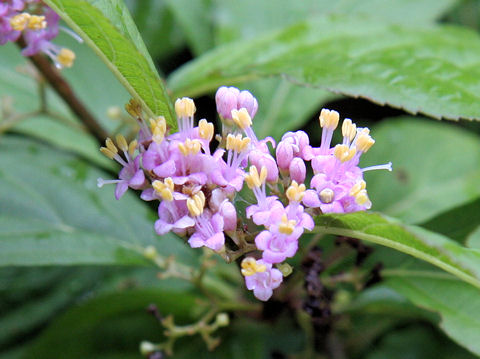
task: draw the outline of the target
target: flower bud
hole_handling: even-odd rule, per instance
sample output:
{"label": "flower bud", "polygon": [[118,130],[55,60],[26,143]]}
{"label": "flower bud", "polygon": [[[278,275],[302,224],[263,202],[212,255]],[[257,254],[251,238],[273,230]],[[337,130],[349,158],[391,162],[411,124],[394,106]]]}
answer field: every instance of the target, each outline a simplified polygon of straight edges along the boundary
{"label": "flower bud", "polygon": [[276,162],[271,155],[258,150],[254,150],[250,152],[249,157],[251,164],[255,166],[260,173],[262,166],[265,166],[267,169],[267,176],[266,180],[273,183],[278,180],[278,168]]}
{"label": "flower bud", "polygon": [[233,87],[229,87],[221,86],[217,91],[215,98],[216,102],[217,110],[220,116],[226,119],[231,119],[231,111],[237,108],[238,97],[240,92],[237,88]]}
{"label": "flower bud", "polygon": [[209,207],[215,212],[221,211],[220,210],[222,203],[226,200],[227,196],[227,195],[224,190],[220,188],[215,188],[211,193],[210,199],[209,202]]}
{"label": "flower bud", "polygon": [[232,203],[228,201],[224,201],[220,208],[220,213],[222,216],[224,220],[224,230],[227,231],[232,231],[236,230],[237,226],[237,214],[234,206]]}
{"label": "flower bud", "polygon": [[253,118],[255,115],[257,111],[258,107],[258,103],[255,97],[248,91],[244,90],[239,93],[237,101],[237,109],[246,108],[251,118]]}
{"label": "flower bud", "polygon": [[297,182],[298,183],[303,183],[305,179],[306,175],[306,167],[304,162],[301,158],[295,157],[291,162],[289,168],[290,175],[291,179]]}
{"label": "flower bud", "polygon": [[276,157],[278,165],[278,167],[282,170],[288,170],[288,169],[293,158],[293,148],[291,143],[287,140],[282,140],[278,145],[276,149]]}

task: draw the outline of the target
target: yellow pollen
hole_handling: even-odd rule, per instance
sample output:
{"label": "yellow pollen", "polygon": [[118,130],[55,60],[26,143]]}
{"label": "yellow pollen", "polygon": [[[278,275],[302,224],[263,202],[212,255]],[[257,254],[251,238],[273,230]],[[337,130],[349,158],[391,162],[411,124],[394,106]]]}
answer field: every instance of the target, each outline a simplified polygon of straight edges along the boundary
{"label": "yellow pollen", "polygon": [[153,181],[152,186],[157,194],[161,196],[162,199],[168,201],[172,201],[173,199],[174,184],[172,179],[170,177],[166,178],[164,182],[157,180]]}
{"label": "yellow pollen", "polygon": [[320,201],[325,204],[328,204],[332,202],[334,198],[334,192],[333,190],[329,188],[326,188],[322,190],[319,195]]}
{"label": "yellow pollen", "polygon": [[10,24],[13,30],[18,31],[22,31],[25,29],[28,24],[31,15],[27,13],[22,13],[15,16],[10,19]]}
{"label": "yellow pollen", "polygon": [[190,139],[186,139],[184,143],[177,144],[180,151],[184,156],[197,154],[200,150],[201,149],[201,145],[200,141],[196,139],[192,140]]}
{"label": "yellow pollen", "polygon": [[267,172],[267,168],[264,166],[262,166],[260,174],[259,174],[257,169],[255,166],[251,166],[249,172],[249,174],[245,176],[245,180],[247,184],[250,189],[262,187],[263,182],[264,184],[268,173]]}
{"label": "yellow pollen", "polygon": [[241,129],[244,130],[252,125],[252,121],[250,116],[246,108],[242,108],[239,110],[235,109],[231,111],[232,119],[237,126]]}
{"label": "yellow pollen", "polygon": [[123,151],[128,151],[128,144],[125,138],[122,134],[117,134],[116,137],[117,146]]}
{"label": "yellow pollen", "polygon": [[353,123],[352,123],[351,119],[346,119],[343,121],[342,128],[342,134],[345,138],[346,137],[351,141],[355,138],[356,134],[356,125]]}
{"label": "yellow pollen", "polygon": [[253,275],[257,273],[265,272],[266,270],[266,266],[262,264],[258,264],[256,260],[255,259],[251,257],[246,257],[248,258],[243,259],[241,263],[241,272],[243,276],[249,276]]}
{"label": "yellow pollen", "polygon": [[287,216],[285,213],[282,217],[282,222],[280,223],[278,228],[279,232],[284,234],[288,235],[292,234],[294,230],[297,223],[295,220],[288,220]]}
{"label": "yellow pollen", "polygon": [[286,195],[289,200],[290,201],[301,202],[303,198],[305,193],[306,187],[304,184],[299,185],[296,181],[292,181],[292,183],[286,192]]}
{"label": "yellow pollen", "polygon": [[131,155],[129,156],[133,156],[138,144],[137,140],[132,140],[134,141],[131,141],[128,147],[128,153]]}
{"label": "yellow pollen", "polygon": [[137,100],[133,99],[130,99],[129,104],[128,102],[125,106],[126,111],[133,117],[141,117],[142,113],[141,105],[140,104]]}
{"label": "yellow pollen", "polygon": [[361,133],[358,137],[356,141],[356,146],[358,150],[364,153],[366,152],[372,147],[375,142],[371,136],[367,133]]}
{"label": "yellow pollen", "polygon": [[208,122],[204,119],[200,120],[198,125],[199,129],[199,135],[201,138],[206,140],[210,142],[212,140],[214,132],[214,126],[213,124]]}
{"label": "yellow pollen", "polygon": [[356,152],[356,148],[354,146],[352,147],[348,147],[348,146],[344,144],[340,144],[335,146],[334,151],[334,155],[337,159],[343,163],[352,159]]}
{"label": "yellow pollen", "polygon": [[363,180],[362,180],[358,182],[353,186],[352,187],[350,191],[350,196],[356,197],[359,192],[363,190],[365,190],[366,186],[366,182]]}
{"label": "yellow pollen", "polygon": [[175,105],[175,110],[178,117],[193,117],[194,113],[196,112],[196,108],[194,102],[191,98],[183,97],[185,98],[178,99],[176,100]]}
{"label": "yellow pollen", "polygon": [[166,130],[166,121],[164,117],[163,116],[159,116],[156,120],[152,119],[150,119],[150,126],[152,133],[152,139],[157,143],[161,143],[163,140],[165,136]]}
{"label": "yellow pollen", "polygon": [[226,146],[227,150],[232,150],[238,153],[242,152],[247,148],[250,143],[250,138],[246,137],[242,139],[242,136],[239,134],[235,136],[236,135],[229,134],[227,137]]}
{"label": "yellow pollen", "polygon": [[107,138],[105,142],[106,144],[107,149],[108,149],[112,152],[116,154],[117,152],[118,154],[118,150],[113,141],[109,138]]}
{"label": "yellow pollen", "polygon": [[45,20],[45,16],[32,15],[29,20],[28,23],[28,28],[34,30],[39,30],[43,29],[47,27],[47,23]]}
{"label": "yellow pollen", "polygon": [[204,192],[200,191],[192,197],[188,199],[187,200],[187,207],[189,211],[190,214],[195,217],[200,216],[203,212],[205,204],[205,197]]}
{"label": "yellow pollen", "polygon": [[112,152],[112,151],[105,147],[101,147],[99,151],[107,157],[111,159],[115,158],[116,152]]}
{"label": "yellow pollen", "polygon": [[72,66],[75,59],[75,53],[72,51],[66,48],[62,48],[57,56],[57,61],[64,67],[68,67],[68,68]]}
{"label": "yellow pollen", "polygon": [[337,111],[325,109],[322,109],[319,118],[321,128],[325,128],[333,130],[337,127],[339,120],[339,114]]}

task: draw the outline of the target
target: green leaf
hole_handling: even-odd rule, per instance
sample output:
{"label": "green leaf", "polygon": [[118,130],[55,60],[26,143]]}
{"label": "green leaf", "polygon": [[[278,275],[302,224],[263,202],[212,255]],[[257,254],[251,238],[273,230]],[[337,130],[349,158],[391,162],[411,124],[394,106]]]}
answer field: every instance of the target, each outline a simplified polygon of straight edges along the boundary
{"label": "green leaf", "polygon": [[151,304],[155,304],[162,315],[172,314],[181,323],[187,323],[193,320],[198,314],[197,296],[187,292],[177,292],[169,290],[147,289],[140,289],[105,295],[97,297],[71,309],[52,323],[39,337],[27,352],[24,358],[48,358],[57,357],[60,352],[62,356],[73,358],[82,358],[98,356],[100,353],[132,355],[136,353],[139,358],[139,344],[142,340],[159,341],[162,331],[161,326],[152,315],[147,312],[147,307]]}
{"label": "green leaf", "polygon": [[480,303],[480,298],[478,289],[467,284],[451,278],[424,278],[417,276],[400,276],[402,277],[389,278],[385,284],[410,300],[418,306],[438,313],[441,317],[440,327],[453,339],[474,353],[480,356],[480,345],[478,341],[478,334],[480,331],[480,317],[479,313]]}
{"label": "green leaf", "polygon": [[[362,157],[362,167],[391,161],[393,165],[393,172],[377,171],[366,172],[365,176],[369,193],[374,209],[411,223],[421,223],[441,213],[477,198],[480,194],[478,183],[480,179],[480,156],[479,137],[465,130],[447,124],[405,117],[388,119],[372,130],[372,135],[376,142],[370,151]],[[458,154],[453,161],[450,157],[452,153]]]}
{"label": "green leaf", "polygon": [[355,238],[392,248],[432,264],[456,276],[466,282],[480,288],[480,251],[463,247],[456,242],[438,234],[431,232],[419,227],[403,225],[394,220],[375,213],[358,212],[345,215],[323,215],[316,218],[317,226],[314,231],[318,233],[331,234]]}
{"label": "green leaf", "polygon": [[174,93],[193,96],[208,92],[223,84],[232,84],[269,75],[284,75],[298,83],[314,86],[352,96],[364,97],[381,104],[387,104],[414,113],[423,113],[436,118],[459,119],[480,119],[480,101],[476,79],[480,74],[478,68],[480,48],[480,40],[478,34],[468,30],[449,26],[420,28],[389,25],[369,19],[359,19],[340,16],[332,16],[313,21],[299,23],[281,31],[267,34],[256,39],[233,43],[211,51],[176,71],[169,79],[169,86]]}
{"label": "green leaf", "polygon": [[80,35],[85,41],[107,65],[132,96],[141,103],[149,116],[164,116],[171,127],[175,128],[176,124],[173,113],[173,108],[165,89],[141,38],[123,2],[117,0],[113,1],[81,0],[47,0],[46,3],[54,9],[72,29]]}
{"label": "green leaf", "polygon": [[96,188],[96,178],[101,177],[107,178],[111,176],[94,169],[73,156],[62,154],[36,142],[7,137],[3,137],[0,143],[0,199],[0,266],[17,265],[54,265],[96,264],[143,265],[149,264],[142,256],[143,248],[149,245],[157,246],[159,252],[165,255],[175,254],[184,259],[192,259],[192,253],[172,235],[158,237],[153,230],[155,214],[139,202],[132,193],[127,193],[119,202],[115,201],[112,191],[114,187],[100,189]]}

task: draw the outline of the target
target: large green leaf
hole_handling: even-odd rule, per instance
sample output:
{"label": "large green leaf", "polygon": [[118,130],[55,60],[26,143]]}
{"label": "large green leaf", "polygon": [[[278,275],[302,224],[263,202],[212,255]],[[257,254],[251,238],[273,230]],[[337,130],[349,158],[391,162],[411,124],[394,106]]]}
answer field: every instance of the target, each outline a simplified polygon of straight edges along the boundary
{"label": "large green leaf", "polygon": [[432,264],[479,288],[480,288],[480,251],[463,247],[456,242],[443,236],[419,227],[403,225],[394,220],[375,213],[357,212],[352,214],[342,215],[324,215],[317,217],[317,225],[314,231],[320,233],[331,234],[355,238],[392,248]]}
{"label": "large green leaf", "polygon": [[[422,223],[436,215],[475,199],[480,195],[480,154],[479,137],[471,133],[448,124],[403,117],[396,119],[388,119],[372,130],[372,135],[376,142],[370,151],[362,157],[362,167],[391,161],[393,165],[393,172],[375,171],[365,173],[369,193],[374,209],[411,223]],[[453,160],[452,154],[457,154]]]}
{"label": "large green leaf", "polygon": [[76,31],[107,65],[134,98],[142,103],[144,109],[149,116],[164,115],[169,125],[175,127],[172,105],[166,91],[141,38],[123,2],[117,0],[113,1],[83,0],[49,0],[45,2],[56,11],[74,31]]}
{"label": "large green leaf", "polygon": [[480,331],[480,297],[478,289],[467,284],[451,278],[431,277],[432,276],[423,277],[417,273],[417,275],[408,276],[404,275],[388,279],[385,284],[410,300],[415,304],[421,307],[431,311],[437,312],[441,317],[440,327],[453,339],[474,353],[480,356],[480,345],[478,339],[478,334]]}
{"label": "large green leaf", "polygon": [[176,71],[169,79],[169,85],[175,94],[197,95],[211,91],[223,84],[230,84],[269,75],[284,75],[296,82],[350,95],[364,97],[381,104],[387,104],[415,113],[419,112],[438,118],[456,119],[460,118],[480,119],[479,85],[476,79],[480,74],[478,68],[480,48],[480,40],[477,34],[468,30],[449,26],[418,28],[387,24],[367,18],[361,19],[339,16],[330,16],[318,20],[299,23],[281,31],[267,34],[256,39],[233,43],[214,50]]}
{"label": "large green leaf", "polygon": [[4,136],[0,143],[0,223],[0,266],[17,265],[47,265],[60,264],[64,265],[87,264],[137,264],[144,265],[148,263],[142,256],[143,248],[148,245],[155,245],[163,255],[175,254],[191,259],[191,252],[171,235],[160,238],[154,233],[153,226],[155,216],[153,212],[134,198],[133,193],[127,193],[118,203],[113,196],[113,187],[100,189],[96,188],[96,178],[100,177],[109,178],[107,174],[101,172],[72,156],[59,153],[45,146],[34,142]]}

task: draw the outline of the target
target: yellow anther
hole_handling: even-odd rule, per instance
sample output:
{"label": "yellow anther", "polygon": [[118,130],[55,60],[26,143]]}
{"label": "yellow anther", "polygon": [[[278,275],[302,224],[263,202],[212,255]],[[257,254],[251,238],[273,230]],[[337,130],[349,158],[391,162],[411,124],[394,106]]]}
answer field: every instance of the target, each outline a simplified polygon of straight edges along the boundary
{"label": "yellow anther", "polygon": [[304,184],[299,185],[296,181],[292,181],[292,183],[286,192],[286,195],[289,200],[290,201],[301,202],[303,198],[305,193],[306,187]]}
{"label": "yellow anther", "polygon": [[137,147],[138,142],[136,141],[138,140],[134,140],[131,142],[130,143],[128,147],[128,151],[129,155],[133,157],[135,151]]}
{"label": "yellow anther", "polygon": [[364,153],[368,151],[373,145],[375,142],[371,136],[369,134],[365,133],[361,133],[358,137],[356,141],[356,146],[358,150]]}
{"label": "yellow anther", "polygon": [[200,150],[201,148],[201,144],[199,140],[197,139],[192,140],[187,138],[184,143],[177,144],[180,151],[184,156],[197,154]]}
{"label": "yellow anther", "polygon": [[212,140],[214,133],[214,126],[213,124],[208,122],[204,119],[200,120],[198,125],[199,129],[199,135],[201,138],[206,140],[210,142]]}
{"label": "yellow anther", "polygon": [[356,197],[359,192],[363,190],[365,190],[366,186],[366,182],[363,180],[362,180],[358,182],[353,186],[352,187],[350,191],[350,196]]}
{"label": "yellow anther", "polygon": [[172,201],[173,199],[174,184],[172,179],[170,177],[166,178],[164,182],[157,180],[153,181],[152,186],[157,194],[161,196],[162,199],[168,201]]}
{"label": "yellow anther", "polygon": [[28,28],[34,30],[39,30],[43,29],[47,27],[47,23],[45,20],[45,16],[32,15],[29,20],[28,23]]}
{"label": "yellow anther", "polygon": [[116,152],[112,152],[112,151],[105,147],[101,147],[100,149],[101,153],[105,155],[107,157],[111,159],[115,158]]}
{"label": "yellow anther", "polygon": [[27,26],[31,15],[27,13],[22,13],[15,16],[10,19],[10,25],[14,31],[23,31]]}
{"label": "yellow anther", "polygon": [[133,99],[130,99],[129,104],[128,102],[125,106],[126,111],[133,117],[141,117],[142,113],[142,109],[140,104],[137,100]]}
{"label": "yellow anther", "polygon": [[334,155],[337,159],[343,163],[352,159],[356,152],[356,148],[354,147],[350,147],[344,144],[340,144],[335,146],[334,151]]}
{"label": "yellow anther", "polygon": [[322,109],[319,118],[321,128],[325,128],[333,130],[337,127],[339,120],[339,114],[337,111],[325,109]]}
{"label": "yellow anther", "polygon": [[268,174],[267,170],[265,166],[262,166],[260,174],[259,174],[257,169],[255,166],[251,166],[249,172],[249,174],[245,176],[245,180],[247,184],[250,189],[257,188],[261,187],[263,183],[265,183],[266,178]]}
{"label": "yellow anther", "polygon": [[191,98],[183,97],[185,98],[178,99],[176,100],[175,105],[175,110],[178,117],[191,117],[195,114],[196,108],[194,102]]}
{"label": "yellow anther", "polygon": [[190,214],[195,217],[200,216],[203,212],[205,204],[205,197],[204,192],[200,191],[192,197],[188,199],[187,200],[187,207],[188,209]]}
{"label": "yellow anther", "polygon": [[72,51],[66,48],[62,48],[56,58],[59,64],[63,66],[64,67],[70,67],[72,66],[75,59],[75,53]]}
{"label": "yellow anther", "polygon": [[255,259],[251,257],[246,257],[248,258],[243,259],[241,263],[241,272],[243,276],[249,276],[253,275],[257,273],[265,272],[266,270],[266,266],[262,264],[258,264],[256,260]]}
{"label": "yellow anther", "polygon": [[332,189],[328,188],[325,188],[320,192],[319,197],[321,202],[325,204],[329,204],[329,203],[333,202],[334,198],[334,192]]}
{"label": "yellow anther", "polygon": [[152,119],[150,119],[150,125],[152,133],[152,139],[157,143],[161,143],[163,140],[165,136],[166,130],[166,121],[164,117],[163,116],[159,116],[156,120]]}
{"label": "yellow anther", "polygon": [[108,149],[112,152],[116,154],[117,152],[118,154],[118,150],[113,141],[109,138],[107,138],[105,142],[106,144],[107,149]]}
{"label": "yellow anther", "polygon": [[352,123],[351,119],[346,119],[343,121],[342,128],[342,134],[345,138],[346,137],[351,141],[355,138],[356,134],[356,125],[353,123]]}
{"label": "yellow anther", "polygon": [[235,136],[236,135],[229,134],[227,137],[226,146],[227,150],[232,150],[238,153],[243,152],[246,148],[247,150],[249,143],[250,145],[250,138],[246,137],[242,139],[242,136],[239,134]]}
{"label": "yellow anther", "polygon": [[282,222],[280,223],[278,228],[279,232],[284,234],[288,235],[292,234],[294,230],[297,223],[296,220],[288,220],[287,216],[285,213],[282,217]]}
{"label": "yellow anther", "polygon": [[237,126],[243,130],[251,126],[252,125],[252,121],[250,116],[246,108],[242,108],[239,110],[235,109],[231,111],[232,119]]}
{"label": "yellow anther", "polygon": [[128,151],[128,144],[125,138],[122,134],[117,134],[116,137],[117,146],[123,151]]}
{"label": "yellow anther", "polygon": [[363,189],[355,196],[355,200],[357,204],[362,205],[364,205],[367,209],[371,208],[371,201],[370,201],[366,190],[364,189]]}

